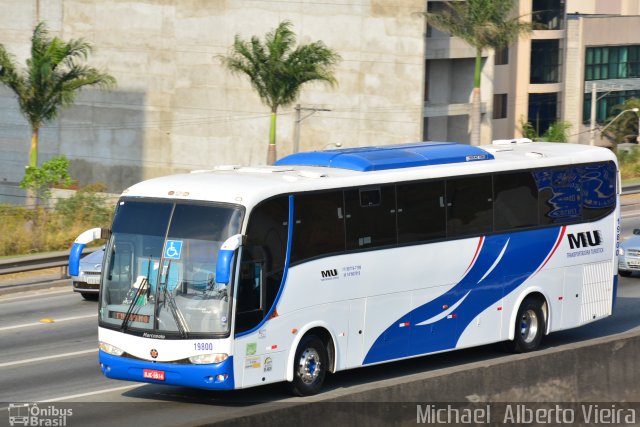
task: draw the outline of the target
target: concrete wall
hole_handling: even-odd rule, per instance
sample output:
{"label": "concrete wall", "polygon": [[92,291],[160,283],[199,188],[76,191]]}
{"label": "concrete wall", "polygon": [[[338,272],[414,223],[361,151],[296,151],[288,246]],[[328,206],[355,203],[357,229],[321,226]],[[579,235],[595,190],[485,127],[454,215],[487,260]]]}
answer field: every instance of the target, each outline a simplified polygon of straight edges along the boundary
{"label": "concrete wall", "polygon": [[[28,52],[32,25],[40,19],[47,21],[53,33],[65,39],[84,37],[95,46],[90,63],[110,73],[118,79],[117,90],[105,93],[89,90],[82,93],[75,106],[62,112],[59,119],[43,129],[40,150],[42,160],[61,153],[72,159],[71,175],[85,183],[101,181],[116,192],[142,179],[183,170],[200,169],[219,164],[259,164],[265,162],[269,123],[268,112],[244,77],[230,75],[222,66],[218,56],[227,53],[236,33],[245,38],[266,33],[284,20],[290,20],[302,44],[321,39],[344,58],[335,73],[340,86],[333,88],[313,83],[303,89],[299,102],[305,107],[318,107],[332,110],[312,115],[302,122],[300,150],[317,149],[338,142],[347,147],[396,143],[419,140],[422,135],[424,59],[424,19],[415,13],[425,9],[424,0],[403,0],[402,5],[391,5],[385,0],[365,0],[357,2],[281,2],[241,0],[32,0],[0,0],[0,10],[11,10],[10,14],[0,13],[0,41],[23,62]],[[0,88],[0,181],[19,182],[26,162],[30,132],[9,90]],[[294,124],[293,106],[279,110],[278,155],[291,153]]]}

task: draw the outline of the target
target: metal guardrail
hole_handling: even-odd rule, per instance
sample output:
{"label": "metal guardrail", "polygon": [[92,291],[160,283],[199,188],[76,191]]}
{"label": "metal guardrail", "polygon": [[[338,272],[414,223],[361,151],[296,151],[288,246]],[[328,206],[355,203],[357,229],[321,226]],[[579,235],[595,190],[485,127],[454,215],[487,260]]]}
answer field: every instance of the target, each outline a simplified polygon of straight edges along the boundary
{"label": "metal guardrail", "polygon": [[[63,269],[62,273],[66,278],[67,274],[69,255],[69,251],[61,251],[52,253],[35,255],[16,258],[11,258],[4,260],[0,260],[0,276],[9,274],[34,271],[59,267]],[[84,256],[101,248],[97,247],[95,248],[88,248],[83,251]]]}
{"label": "metal guardrail", "polygon": [[634,184],[636,185],[631,185],[623,186],[621,194],[623,195],[640,193],[640,184]]}

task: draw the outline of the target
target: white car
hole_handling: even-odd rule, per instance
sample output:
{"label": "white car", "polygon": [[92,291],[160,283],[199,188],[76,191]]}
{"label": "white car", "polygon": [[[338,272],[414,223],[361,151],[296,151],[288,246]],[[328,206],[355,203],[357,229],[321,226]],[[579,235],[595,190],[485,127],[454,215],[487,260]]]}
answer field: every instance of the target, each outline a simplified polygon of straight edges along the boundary
{"label": "white car", "polygon": [[84,299],[91,300],[97,300],[98,298],[100,281],[102,266],[102,261],[104,254],[104,247],[87,255],[80,260],[79,271],[79,276],[71,276],[74,291],[80,293]]}
{"label": "white car", "polygon": [[633,236],[623,241],[620,246],[618,261],[618,271],[621,276],[628,277],[635,271],[640,271],[640,229],[633,229]]}

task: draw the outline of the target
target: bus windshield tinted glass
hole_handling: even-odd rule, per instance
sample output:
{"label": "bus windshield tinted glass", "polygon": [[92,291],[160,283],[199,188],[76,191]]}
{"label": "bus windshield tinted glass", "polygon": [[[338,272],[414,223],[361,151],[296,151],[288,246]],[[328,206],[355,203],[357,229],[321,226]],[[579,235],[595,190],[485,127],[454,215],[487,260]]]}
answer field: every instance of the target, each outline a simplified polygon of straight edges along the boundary
{"label": "bus windshield tinted glass", "polygon": [[204,334],[213,335],[228,333],[230,324],[229,293],[226,286],[216,284],[215,277],[217,254],[222,244],[228,237],[239,233],[243,210],[227,205],[174,203],[170,202],[125,200],[119,202],[113,223],[112,234],[107,250],[101,297],[100,319],[101,325],[126,330],[137,330],[173,333],[185,338]]}

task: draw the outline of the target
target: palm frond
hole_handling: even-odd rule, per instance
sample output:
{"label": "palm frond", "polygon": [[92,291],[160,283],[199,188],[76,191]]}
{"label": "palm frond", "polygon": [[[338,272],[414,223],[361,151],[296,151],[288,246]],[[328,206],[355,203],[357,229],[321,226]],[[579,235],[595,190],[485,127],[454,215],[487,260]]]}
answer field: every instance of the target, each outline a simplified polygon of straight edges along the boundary
{"label": "palm frond", "polygon": [[116,83],[115,78],[94,68],[79,64],[78,61],[87,59],[91,49],[91,45],[83,39],[73,39],[66,42],[57,37],[50,38],[45,22],[41,22],[35,28],[32,36],[31,55],[26,62],[26,69],[23,73],[19,73],[10,56],[0,44],[0,82],[11,88],[17,95],[21,112],[28,119],[33,129],[38,129],[42,124],[55,118],[60,107],[67,106],[72,103],[78,90],[86,86],[94,86],[104,90],[114,87]]}
{"label": "palm frond", "polygon": [[9,88],[19,97],[24,96],[25,84],[24,78],[18,73],[17,67],[14,62],[13,56],[8,53],[2,44],[0,44],[0,82]]}
{"label": "palm frond", "polygon": [[333,85],[337,82],[333,74],[333,68],[341,59],[339,55],[327,47],[320,41],[295,48],[296,40],[295,33],[291,30],[292,24],[288,21],[284,21],[276,28],[265,35],[264,42],[254,35],[249,41],[244,41],[237,34],[228,55],[221,57],[223,65],[234,74],[245,74],[262,101],[266,105],[274,112],[281,106],[291,105],[297,99],[302,85],[311,81],[323,81]]}
{"label": "palm frond", "polygon": [[464,2],[448,2],[443,4],[447,7],[441,11],[424,13],[428,24],[440,30],[462,39],[468,44],[479,49],[490,48],[499,49],[509,46],[521,36],[531,31],[531,24],[521,21],[521,17],[512,17],[514,2],[510,0],[468,0]]}

